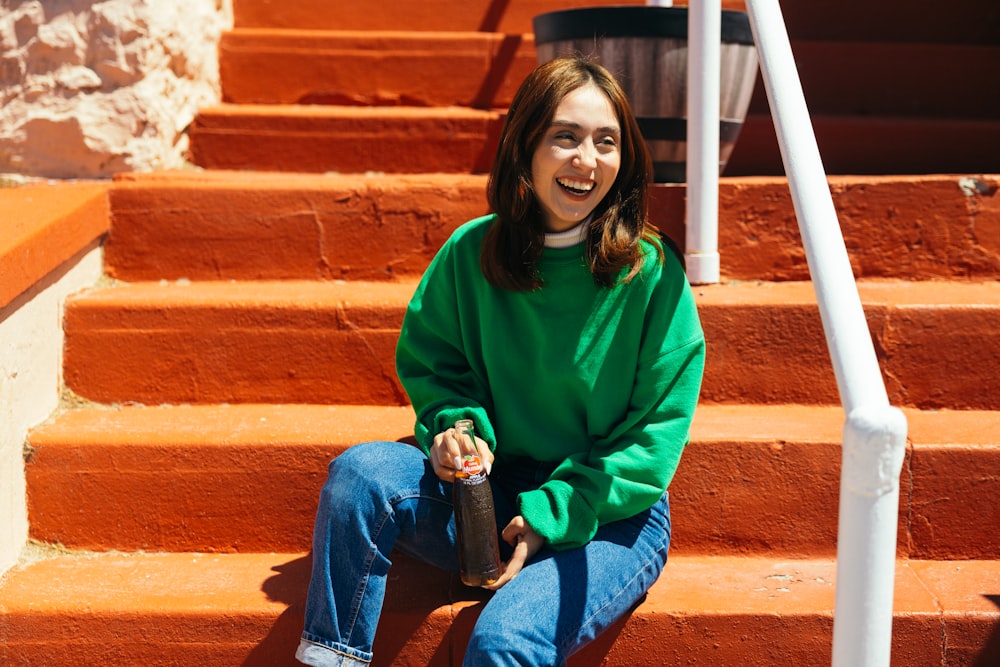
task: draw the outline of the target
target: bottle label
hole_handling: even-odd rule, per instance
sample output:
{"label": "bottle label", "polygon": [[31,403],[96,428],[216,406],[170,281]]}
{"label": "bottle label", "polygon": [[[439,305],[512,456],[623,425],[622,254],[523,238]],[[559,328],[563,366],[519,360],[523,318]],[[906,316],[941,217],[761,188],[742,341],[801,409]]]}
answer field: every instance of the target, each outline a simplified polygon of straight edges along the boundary
{"label": "bottle label", "polygon": [[462,468],[461,472],[470,477],[474,477],[480,475],[484,469],[480,457],[473,455],[466,455],[461,459]]}

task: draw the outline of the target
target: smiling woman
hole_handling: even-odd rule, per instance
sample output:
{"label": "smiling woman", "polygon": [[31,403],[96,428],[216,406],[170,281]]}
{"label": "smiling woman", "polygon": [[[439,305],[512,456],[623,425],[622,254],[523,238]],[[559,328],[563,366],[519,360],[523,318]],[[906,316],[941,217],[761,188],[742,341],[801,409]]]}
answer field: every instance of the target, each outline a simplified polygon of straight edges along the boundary
{"label": "smiling woman", "polygon": [[[704,364],[704,339],[691,292],[679,260],[666,252],[648,219],[646,199],[652,168],[634,117],[619,85],[604,68],[584,59],[568,57],[545,63],[528,76],[513,99],[488,183],[488,198],[494,213],[459,226],[430,263],[407,308],[396,352],[397,373],[415,410],[417,448],[402,443],[376,442],[356,445],[332,461],[316,517],[312,574],[298,659],[312,665],[360,665],[369,662],[393,549],[456,573],[459,568],[452,489],[462,456],[479,453],[489,474],[502,561],[498,577],[482,586],[493,592],[480,613],[464,655],[464,667],[511,664],[556,667],[627,613],[654,583],[666,561],[671,532],[667,489],[688,439]],[[476,439],[458,438],[452,425],[459,420],[473,421]]]}
{"label": "smiling woman", "polygon": [[628,280],[637,273],[642,261],[639,240],[658,238],[648,221],[647,196],[653,173],[649,153],[623,89],[604,67],[586,58],[564,57],[545,62],[530,74],[514,97],[499,144],[486,192],[498,222],[487,231],[482,252],[482,270],[491,284],[508,289],[529,290],[541,285],[536,264],[545,245],[544,233],[564,231],[586,220],[579,237],[586,240],[587,261],[598,285],[611,286],[622,268],[629,266]]}
{"label": "smiling woman", "polygon": [[544,214],[546,231],[553,232],[565,231],[581,223],[605,197],[617,177],[620,165],[619,139],[620,135],[617,118],[610,101],[604,93],[594,85],[586,85],[571,92],[563,98],[556,110],[552,123],[535,151],[532,161],[532,180],[537,198]]}

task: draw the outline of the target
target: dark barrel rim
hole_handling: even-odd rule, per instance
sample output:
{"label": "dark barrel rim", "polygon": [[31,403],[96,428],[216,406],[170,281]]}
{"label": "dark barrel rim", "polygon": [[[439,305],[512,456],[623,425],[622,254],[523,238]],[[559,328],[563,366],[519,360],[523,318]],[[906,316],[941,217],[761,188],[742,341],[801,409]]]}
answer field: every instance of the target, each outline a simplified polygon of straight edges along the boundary
{"label": "dark barrel rim", "polygon": [[[688,25],[688,9],[684,7],[670,7],[633,5],[567,9],[538,15],[533,18],[533,30],[536,44],[595,37],[653,37],[686,38]],[[733,10],[722,10],[721,39],[722,43],[754,44],[748,13]]]}

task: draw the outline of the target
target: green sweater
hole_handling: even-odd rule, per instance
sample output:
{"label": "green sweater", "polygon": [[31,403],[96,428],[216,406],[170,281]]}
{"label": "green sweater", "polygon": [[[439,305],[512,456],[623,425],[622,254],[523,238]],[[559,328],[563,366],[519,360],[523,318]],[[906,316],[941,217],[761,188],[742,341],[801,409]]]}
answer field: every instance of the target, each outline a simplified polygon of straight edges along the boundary
{"label": "green sweater", "polygon": [[397,349],[397,371],[416,412],[415,436],[426,452],[437,434],[461,418],[473,418],[478,434],[493,447],[498,462],[516,456],[558,464],[547,483],[518,497],[522,517],[555,549],[586,545],[600,525],[632,516],[652,506],[664,493],[678,466],[700,391],[706,345],[684,270],[669,250],[661,263],[653,246],[643,241],[646,258],[641,272],[629,283],[607,288],[596,286],[584,258],[584,244],[558,249],[546,247],[539,268],[545,287],[529,292],[516,292],[491,286],[480,271],[480,244],[493,215],[470,221],[456,230],[428,267],[407,309]]}

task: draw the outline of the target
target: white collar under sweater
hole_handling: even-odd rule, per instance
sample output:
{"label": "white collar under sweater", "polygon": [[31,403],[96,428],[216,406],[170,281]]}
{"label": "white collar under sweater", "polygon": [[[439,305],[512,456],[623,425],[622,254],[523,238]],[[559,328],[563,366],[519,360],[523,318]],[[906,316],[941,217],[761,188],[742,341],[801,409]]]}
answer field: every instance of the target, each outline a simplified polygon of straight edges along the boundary
{"label": "white collar under sweater", "polygon": [[550,248],[565,248],[573,246],[584,241],[587,233],[587,227],[590,219],[589,217],[577,225],[565,231],[545,234],[545,247]]}

